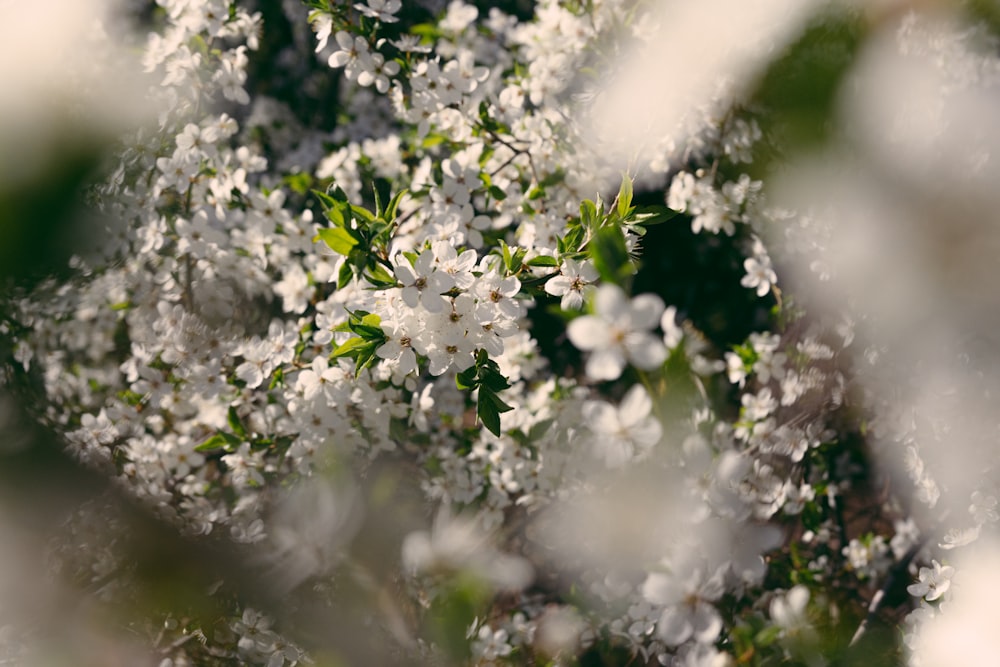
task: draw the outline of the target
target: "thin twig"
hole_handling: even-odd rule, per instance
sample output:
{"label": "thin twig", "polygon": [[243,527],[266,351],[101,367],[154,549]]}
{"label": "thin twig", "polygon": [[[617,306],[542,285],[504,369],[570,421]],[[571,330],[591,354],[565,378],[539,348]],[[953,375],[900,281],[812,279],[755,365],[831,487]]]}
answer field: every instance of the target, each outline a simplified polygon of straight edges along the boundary
{"label": "thin twig", "polygon": [[910,564],[920,550],[924,548],[929,538],[929,534],[923,538],[906,553],[903,558],[890,569],[883,585],[874,595],[868,606],[867,614],[860,624],[849,643],[849,647],[854,645],[860,640],[875,617],[888,591],[894,585],[897,578],[902,572],[907,570]]}

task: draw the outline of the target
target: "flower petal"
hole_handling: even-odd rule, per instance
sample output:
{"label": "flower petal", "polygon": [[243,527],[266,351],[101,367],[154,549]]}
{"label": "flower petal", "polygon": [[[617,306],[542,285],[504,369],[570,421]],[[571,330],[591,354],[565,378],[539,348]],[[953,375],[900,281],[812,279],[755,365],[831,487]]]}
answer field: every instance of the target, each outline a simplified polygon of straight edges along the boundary
{"label": "flower petal", "polygon": [[658,324],[665,309],[665,305],[662,299],[658,296],[654,294],[643,294],[636,297],[632,300],[629,308],[633,326],[637,329],[646,330],[652,329]]}
{"label": "flower petal", "polygon": [[567,329],[567,334],[570,340],[579,350],[591,350],[601,347],[606,347],[610,341],[610,332],[606,322],[597,317],[588,315],[572,320]]}
{"label": "flower petal", "polygon": [[645,370],[651,370],[659,367],[666,360],[667,354],[665,347],[660,339],[650,334],[644,333],[632,333],[625,337],[624,344],[629,361],[638,368]]}
{"label": "flower petal", "polygon": [[595,350],[586,364],[586,373],[591,379],[600,380],[615,380],[620,376],[625,364],[624,356],[620,350],[615,348]]}
{"label": "flower petal", "polygon": [[689,638],[693,634],[693,629],[689,614],[676,607],[669,607],[663,613],[658,624],[658,633],[661,639],[669,646],[678,646]]}

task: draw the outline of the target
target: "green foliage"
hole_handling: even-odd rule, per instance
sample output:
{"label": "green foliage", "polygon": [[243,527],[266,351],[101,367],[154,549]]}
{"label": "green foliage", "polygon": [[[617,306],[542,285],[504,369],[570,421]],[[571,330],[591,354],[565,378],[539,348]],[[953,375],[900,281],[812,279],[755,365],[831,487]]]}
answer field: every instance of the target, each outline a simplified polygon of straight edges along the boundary
{"label": "green foliage", "polygon": [[456,375],[456,383],[459,389],[470,390],[478,389],[477,406],[477,415],[485,427],[495,435],[499,436],[501,431],[500,414],[514,409],[499,398],[498,392],[510,387],[509,381],[501,373],[499,367],[495,361],[491,360],[485,350],[478,350],[475,365]]}
{"label": "green foliage", "polygon": [[469,628],[484,612],[492,596],[492,591],[486,583],[470,573],[462,573],[446,585],[443,591],[432,601],[430,612],[427,617],[428,634],[458,665],[471,657],[470,644],[466,636]]}
{"label": "green foliage", "polygon": [[860,50],[866,31],[864,17],[860,11],[840,7],[819,15],[809,24],[799,38],[787,47],[779,58],[774,60],[758,82],[750,98],[752,107],[764,109],[766,113],[759,115],[762,130],[769,141],[758,145],[751,168],[756,177],[766,175],[773,162],[789,153],[814,149],[828,141],[834,126],[833,116],[837,95]]}
{"label": "green foliage", "polygon": [[311,191],[322,207],[324,216],[334,226],[320,229],[313,242],[323,241],[330,249],[348,259],[340,268],[337,284],[339,290],[349,283],[352,277],[364,277],[379,290],[396,286],[397,282],[391,272],[392,268],[388,260],[389,243],[398,224],[397,220],[400,202],[407,193],[405,189],[396,193],[384,208],[376,187],[372,187],[376,212],[350,202],[340,186],[332,185],[327,192]]}
{"label": "green foliage", "polygon": [[383,345],[387,339],[380,326],[380,319],[378,315],[359,310],[349,314],[348,321],[334,329],[340,332],[349,331],[356,334],[334,349],[329,358],[333,359],[343,357],[352,358],[355,362],[355,375],[375,362],[377,349]]}

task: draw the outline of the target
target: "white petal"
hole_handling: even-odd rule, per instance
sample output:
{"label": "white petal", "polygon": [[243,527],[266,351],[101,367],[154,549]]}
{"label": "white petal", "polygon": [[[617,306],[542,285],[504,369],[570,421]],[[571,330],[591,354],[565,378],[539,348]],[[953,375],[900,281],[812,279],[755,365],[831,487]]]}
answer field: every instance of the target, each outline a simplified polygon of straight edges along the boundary
{"label": "white petal", "polygon": [[567,329],[567,334],[570,340],[579,350],[591,350],[601,347],[606,347],[610,341],[610,332],[606,322],[597,317],[588,315],[572,320]]}
{"label": "white petal", "polygon": [[658,572],[649,573],[641,589],[643,597],[651,603],[659,605],[673,604],[679,600],[680,596],[674,579],[665,574]]}
{"label": "white petal", "polygon": [[665,305],[662,299],[658,296],[654,294],[642,294],[632,300],[630,307],[633,325],[636,329],[649,330],[653,328],[658,324],[665,309]]}
{"label": "white petal", "polygon": [[547,293],[554,296],[561,296],[567,293],[571,287],[571,278],[564,276],[556,276],[546,282],[544,288]]}
{"label": "white petal", "polygon": [[693,632],[693,628],[688,614],[681,610],[675,607],[670,607],[665,610],[658,623],[658,633],[660,637],[667,645],[676,646],[687,640]]}
{"label": "white petal", "polygon": [[646,447],[654,445],[659,441],[662,434],[662,427],[659,421],[652,417],[649,417],[638,424],[629,427],[629,435],[631,439],[635,444]]}
{"label": "white petal", "polygon": [[584,304],[583,294],[579,291],[569,290],[562,296],[560,307],[564,310],[578,310],[582,308]]}
{"label": "white petal", "polygon": [[618,431],[619,427],[616,410],[612,406],[605,402],[601,401],[586,401],[582,407],[581,412],[590,429],[598,433],[614,433]]}
{"label": "white petal", "polygon": [[626,428],[636,424],[649,415],[652,408],[652,402],[645,388],[641,385],[637,384],[632,387],[626,394],[619,405],[619,413],[621,422]]}
{"label": "white petal", "polygon": [[595,310],[606,322],[616,322],[627,316],[629,310],[627,297],[621,288],[616,285],[610,284],[605,284],[598,288],[594,303]]}
{"label": "white petal", "polygon": [[632,364],[638,368],[645,370],[651,370],[659,367],[665,361],[667,354],[666,349],[661,340],[650,334],[642,333],[633,333],[626,336],[624,343],[628,357]]}
{"label": "white petal", "polygon": [[620,376],[625,364],[624,356],[620,350],[616,348],[602,349],[594,351],[587,363],[586,368],[586,373],[591,379],[600,380],[615,380]]}
{"label": "white petal", "polygon": [[713,606],[704,602],[697,602],[693,616],[694,631],[694,636],[697,641],[701,643],[711,643],[717,638],[723,626],[721,617]]}
{"label": "white petal", "polygon": [[786,597],[790,609],[797,615],[802,615],[808,602],[810,596],[807,587],[801,584],[793,587],[788,593]]}

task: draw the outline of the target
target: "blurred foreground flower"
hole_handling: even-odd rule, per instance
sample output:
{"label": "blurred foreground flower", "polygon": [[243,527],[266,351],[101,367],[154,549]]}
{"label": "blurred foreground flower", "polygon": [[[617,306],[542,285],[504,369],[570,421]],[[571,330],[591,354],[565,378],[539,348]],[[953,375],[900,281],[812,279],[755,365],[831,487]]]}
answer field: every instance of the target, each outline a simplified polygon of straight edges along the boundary
{"label": "blurred foreground flower", "polygon": [[475,523],[463,517],[454,517],[448,509],[442,508],[436,516],[430,531],[415,531],[405,537],[402,547],[403,566],[409,571],[416,574],[451,574],[467,571],[500,590],[521,590],[530,584],[534,576],[532,565],[523,558],[497,552],[489,543],[489,539]]}
{"label": "blurred foreground flower", "polygon": [[620,287],[609,283],[598,288],[594,300],[594,315],[585,315],[571,322],[567,332],[570,339],[577,348],[592,352],[585,368],[587,375],[594,380],[613,380],[619,378],[627,362],[643,370],[650,370],[662,364],[666,357],[666,351],[660,340],[649,332],[657,325],[665,309],[662,299],[654,294],[642,294],[630,300]]}

